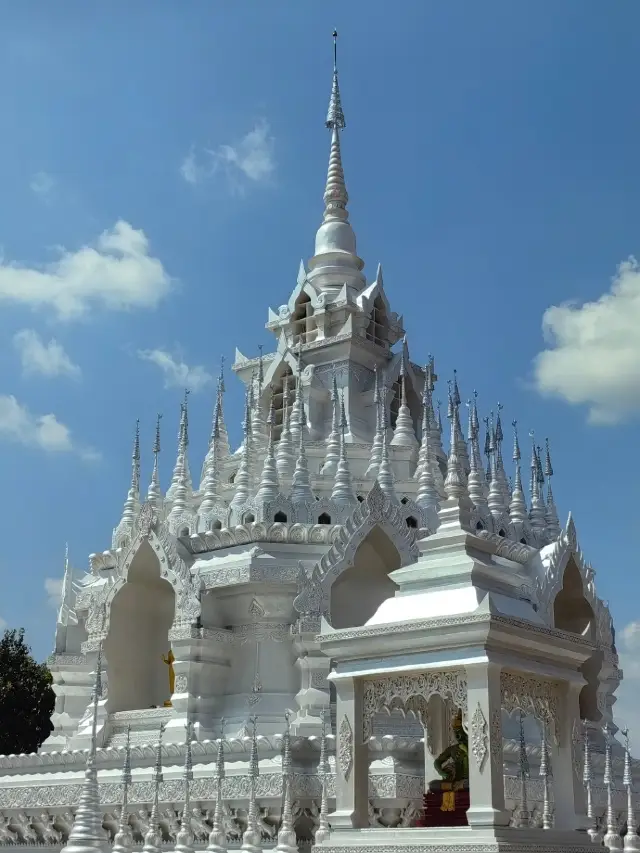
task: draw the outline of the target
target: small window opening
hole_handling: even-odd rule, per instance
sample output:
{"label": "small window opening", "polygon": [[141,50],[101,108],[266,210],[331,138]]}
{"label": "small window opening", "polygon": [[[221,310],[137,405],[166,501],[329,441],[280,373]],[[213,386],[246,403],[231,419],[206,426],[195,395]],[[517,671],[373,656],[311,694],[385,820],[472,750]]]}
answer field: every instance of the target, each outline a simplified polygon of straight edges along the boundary
{"label": "small window opening", "polygon": [[322,513],[318,518],[318,522],[316,523],[323,525],[330,525],[331,523],[331,517],[330,515],[326,513]]}
{"label": "small window opening", "polygon": [[244,516],[243,523],[247,524],[252,523],[255,521],[255,517],[252,513],[248,513]]}
{"label": "small window opening", "polygon": [[286,514],[282,511],[278,511],[274,516],[274,522],[279,522],[286,523],[288,519]]}
{"label": "small window opening", "polygon": [[406,521],[407,527],[415,529],[419,528],[418,527],[417,519],[416,518],[412,516],[407,516]]}

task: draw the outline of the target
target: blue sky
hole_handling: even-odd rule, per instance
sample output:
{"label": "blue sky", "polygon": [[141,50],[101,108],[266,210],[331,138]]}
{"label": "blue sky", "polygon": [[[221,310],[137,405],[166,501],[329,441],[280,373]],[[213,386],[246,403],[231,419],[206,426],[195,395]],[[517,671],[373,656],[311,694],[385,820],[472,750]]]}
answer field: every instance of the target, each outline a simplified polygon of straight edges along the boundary
{"label": "blue sky", "polygon": [[[310,257],[320,218],[329,139],[323,126],[330,85],[332,28],[340,30],[340,74],[346,118],[343,152],[353,222],[370,279],[380,260],[393,309],[404,314],[413,359],[421,361],[432,351],[443,379],[457,368],[464,395],[476,388],[485,411],[502,401],[506,418],[551,439],[556,473],[554,487],[562,517],[573,510],[585,555],[596,568],[599,594],[610,600],[624,649],[640,642],[635,522],[640,394],[640,278],[633,264],[617,267],[640,249],[637,48],[640,7],[629,0],[606,6],[593,0],[565,0],[558,4],[408,0],[393,7],[379,0],[338,2],[131,3],[115,0],[107,8],[71,0],[62,5],[25,0],[5,9],[0,37],[0,188],[0,459],[3,527],[1,616],[8,625],[24,625],[36,653],[44,657],[53,642],[54,617],[45,580],[60,578],[66,539],[75,565],[86,567],[88,553],[107,548],[126,493],[133,423],[140,416],[147,482],[155,411],[164,412],[164,482],[174,461],[178,408],[186,376],[194,391],[190,416],[192,467],[198,469],[208,433],[213,389],[207,378],[217,372],[220,354],[232,361],[235,346],[254,355],[260,342],[268,348],[267,307],[283,304],[295,284],[299,260]],[[230,425],[237,431],[242,393],[231,379],[226,402]],[[575,307],[547,311],[573,299]]]}

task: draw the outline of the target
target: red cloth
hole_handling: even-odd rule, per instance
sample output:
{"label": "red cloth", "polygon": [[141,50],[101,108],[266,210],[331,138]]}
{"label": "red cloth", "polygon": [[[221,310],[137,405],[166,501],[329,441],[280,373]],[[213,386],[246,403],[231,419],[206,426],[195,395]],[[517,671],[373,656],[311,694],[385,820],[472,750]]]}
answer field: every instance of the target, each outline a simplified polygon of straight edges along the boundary
{"label": "red cloth", "polygon": [[424,811],[422,820],[418,821],[417,826],[430,828],[437,827],[455,827],[468,825],[466,812],[470,805],[470,798],[468,789],[455,792],[455,811],[441,811],[443,797],[441,792],[427,792],[423,799]]}

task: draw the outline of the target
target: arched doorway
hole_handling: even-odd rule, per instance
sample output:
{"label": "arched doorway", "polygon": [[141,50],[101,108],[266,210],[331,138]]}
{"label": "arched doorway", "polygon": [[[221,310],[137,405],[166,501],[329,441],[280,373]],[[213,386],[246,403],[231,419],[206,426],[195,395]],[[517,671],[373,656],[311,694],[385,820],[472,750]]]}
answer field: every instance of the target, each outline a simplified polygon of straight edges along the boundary
{"label": "arched doorway", "polygon": [[[563,585],[554,602],[554,621],[555,627],[591,640],[595,640],[595,621],[593,609],[584,594],[582,577],[573,557],[570,557],[564,570]],[[599,675],[603,661],[603,653],[597,650],[583,665],[580,670],[587,683],[583,688],[579,696],[581,718],[597,722],[601,717],[597,702]]]}
{"label": "arched doorway", "polygon": [[338,577],[331,587],[331,623],[335,629],[363,626],[374,614],[382,602],[394,596],[397,586],[388,576],[390,572],[400,568],[401,560],[399,552],[389,537],[379,526],[374,526],[357,548],[353,564]]}
{"label": "arched doorway", "polygon": [[170,698],[168,666],[163,659],[169,651],[168,633],[174,618],[175,596],[172,586],[161,578],[159,560],[148,541],[144,541],[135,555],[129,568],[127,581],[115,596],[111,605],[109,631],[105,644],[109,690],[108,713],[120,711],[160,707]]}

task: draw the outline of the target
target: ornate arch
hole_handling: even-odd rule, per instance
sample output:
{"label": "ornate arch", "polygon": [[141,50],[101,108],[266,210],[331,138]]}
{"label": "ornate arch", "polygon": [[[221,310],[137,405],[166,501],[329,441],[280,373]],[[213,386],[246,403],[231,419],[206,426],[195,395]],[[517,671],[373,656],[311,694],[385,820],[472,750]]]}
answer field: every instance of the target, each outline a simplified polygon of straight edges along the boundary
{"label": "ornate arch", "polygon": [[116,595],[127,582],[129,570],[135,556],[143,543],[148,542],[159,560],[161,578],[172,585],[176,597],[175,612],[172,630],[178,627],[190,626],[197,622],[201,612],[198,577],[193,578],[189,568],[177,551],[176,541],[164,523],[159,521],[150,503],[144,503],[137,518],[133,539],[125,551],[116,552],[115,578],[91,594],[85,626],[89,637],[83,645],[83,651],[94,651],[108,634],[111,605]]}
{"label": "ornate arch", "polygon": [[323,556],[318,565],[318,571],[321,582],[327,596],[333,583],[344,571],[352,565],[357,549],[374,527],[378,526],[387,535],[398,551],[400,558],[400,568],[415,562],[419,556],[419,550],[415,541],[415,531],[407,526],[405,517],[399,506],[387,498],[376,481],[364,501],[355,508],[350,516],[345,522],[329,551]]}

